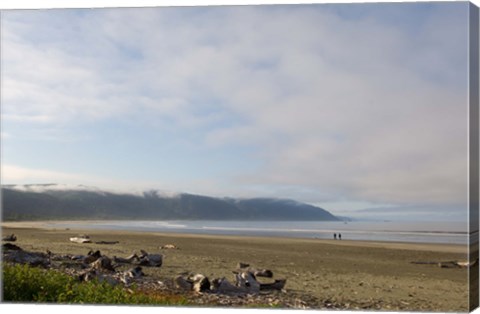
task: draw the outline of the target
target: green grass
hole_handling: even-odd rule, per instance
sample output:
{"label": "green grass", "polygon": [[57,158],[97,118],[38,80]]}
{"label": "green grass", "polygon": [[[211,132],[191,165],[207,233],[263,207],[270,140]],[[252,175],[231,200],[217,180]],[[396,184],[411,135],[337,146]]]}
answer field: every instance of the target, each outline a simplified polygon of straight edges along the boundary
{"label": "green grass", "polygon": [[69,276],[54,270],[48,270],[27,266],[29,265],[15,265],[3,264],[3,302],[27,302],[77,304],[107,304],[152,305],[187,305],[186,300],[182,297],[171,295],[156,294],[152,293],[148,294],[138,291],[128,291],[120,286],[113,286],[107,283],[100,283],[95,281],[89,282],[80,282]]}

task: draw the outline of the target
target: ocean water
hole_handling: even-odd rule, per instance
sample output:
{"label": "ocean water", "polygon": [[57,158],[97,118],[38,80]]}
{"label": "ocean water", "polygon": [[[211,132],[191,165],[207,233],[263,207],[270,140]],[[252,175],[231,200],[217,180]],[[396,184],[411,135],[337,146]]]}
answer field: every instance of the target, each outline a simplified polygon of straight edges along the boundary
{"label": "ocean water", "polygon": [[79,229],[85,228],[92,229],[115,230],[150,231],[173,233],[252,236],[279,237],[304,238],[333,239],[333,233],[341,234],[343,240],[387,241],[421,243],[468,244],[468,235],[467,222],[333,222],[301,221],[288,222],[284,221],[195,221],[180,220],[176,221],[100,221],[54,222],[48,223],[48,227]]}

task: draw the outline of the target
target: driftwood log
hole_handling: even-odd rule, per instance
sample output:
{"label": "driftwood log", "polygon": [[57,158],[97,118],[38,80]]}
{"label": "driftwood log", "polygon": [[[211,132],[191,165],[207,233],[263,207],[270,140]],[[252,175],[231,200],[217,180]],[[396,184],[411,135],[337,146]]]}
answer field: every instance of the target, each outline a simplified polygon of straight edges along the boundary
{"label": "driftwood log", "polygon": [[435,265],[441,268],[468,268],[474,265],[478,262],[478,259],[471,262],[467,261],[416,261],[412,261],[411,264],[431,265]]}
{"label": "driftwood log", "polygon": [[2,241],[14,242],[18,239],[17,238],[14,234],[9,234],[11,235],[8,235],[2,238]]}
{"label": "driftwood log", "polygon": [[143,250],[141,250],[141,255],[139,256],[139,260],[138,264],[142,266],[161,267],[163,263],[163,255],[159,254],[149,254]]}
{"label": "driftwood log", "polygon": [[84,243],[91,243],[90,237],[87,235],[80,235],[76,237],[72,237],[69,239],[71,242],[83,244]]}

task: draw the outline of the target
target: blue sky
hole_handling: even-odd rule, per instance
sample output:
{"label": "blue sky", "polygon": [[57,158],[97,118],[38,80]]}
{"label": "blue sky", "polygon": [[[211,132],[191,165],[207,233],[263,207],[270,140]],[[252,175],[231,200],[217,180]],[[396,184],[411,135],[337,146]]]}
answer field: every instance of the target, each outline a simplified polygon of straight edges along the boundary
{"label": "blue sky", "polygon": [[233,197],[285,197],[318,205],[337,214],[352,215],[374,213],[383,208],[388,217],[434,217],[440,219],[466,219],[467,171],[467,25],[468,3],[387,3],[272,6],[49,10],[2,11],[2,184],[44,183],[81,184],[122,191],[154,189]]}

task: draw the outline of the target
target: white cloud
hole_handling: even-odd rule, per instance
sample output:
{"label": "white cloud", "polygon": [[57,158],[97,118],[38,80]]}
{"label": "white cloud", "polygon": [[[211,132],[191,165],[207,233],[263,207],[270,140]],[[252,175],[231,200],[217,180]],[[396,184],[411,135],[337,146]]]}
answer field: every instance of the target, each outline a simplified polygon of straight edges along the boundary
{"label": "white cloud", "polygon": [[255,148],[252,157],[263,162],[253,173],[233,173],[229,178],[232,182],[206,180],[210,191],[218,189],[248,193],[253,190],[280,195],[300,195],[313,202],[338,198],[361,201],[392,203],[460,203],[465,201],[466,181],[467,130],[466,81],[458,80],[465,71],[466,41],[462,36],[465,16],[446,10],[431,10],[413,35],[403,28],[406,24],[387,23],[373,16],[345,19],[327,10],[314,10],[310,7],[238,7],[234,8],[184,8],[53,12],[7,13],[3,21],[4,93],[3,119],[8,123],[65,128],[72,124],[130,118],[140,128],[151,130],[168,128],[188,140],[187,133],[196,134],[194,145],[213,147],[250,146]]}

